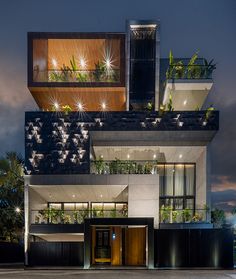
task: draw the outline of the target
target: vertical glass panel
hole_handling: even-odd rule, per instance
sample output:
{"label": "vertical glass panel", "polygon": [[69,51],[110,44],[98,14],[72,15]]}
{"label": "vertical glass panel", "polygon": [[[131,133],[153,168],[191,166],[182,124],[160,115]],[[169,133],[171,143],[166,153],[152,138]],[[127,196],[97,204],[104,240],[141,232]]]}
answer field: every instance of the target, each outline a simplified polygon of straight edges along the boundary
{"label": "vertical glass panel", "polygon": [[175,201],[175,208],[176,210],[181,209],[185,208],[184,207],[183,199],[181,198],[176,198]]}
{"label": "vertical glass panel", "polygon": [[164,165],[158,165],[157,168],[157,172],[159,175],[159,186],[160,196],[164,196],[165,195],[164,186]]}
{"label": "vertical glass panel", "polygon": [[173,183],[174,165],[172,164],[170,165],[166,165],[165,168],[165,184],[164,195],[169,196],[173,196]]}
{"label": "vertical glass panel", "polygon": [[194,209],[194,199],[186,199],[186,208],[190,209]]}
{"label": "vertical glass panel", "polygon": [[186,179],[186,195],[189,196],[194,195],[194,191],[195,177],[195,165],[185,165]]}
{"label": "vertical glass panel", "polygon": [[183,164],[179,164],[175,166],[175,196],[183,196],[184,194],[184,166]]}

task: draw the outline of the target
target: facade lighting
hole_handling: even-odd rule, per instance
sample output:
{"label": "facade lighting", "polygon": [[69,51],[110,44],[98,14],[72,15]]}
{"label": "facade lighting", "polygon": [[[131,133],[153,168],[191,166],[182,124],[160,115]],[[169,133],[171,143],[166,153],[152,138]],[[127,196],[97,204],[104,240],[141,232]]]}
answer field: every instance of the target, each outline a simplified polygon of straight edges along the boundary
{"label": "facade lighting", "polygon": [[105,102],[102,102],[101,105],[102,110],[105,110],[107,106]]}
{"label": "facade lighting", "polygon": [[57,64],[58,66],[56,59],[53,58],[52,60],[52,64],[55,70],[56,67],[57,69]]}
{"label": "facade lighting", "polygon": [[85,69],[87,65],[87,64],[84,58],[81,58],[80,61],[80,65],[82,69]]}
{"label": "facade lighting", "polygon": [[16,213],[20,213],[21,211],[22,210],[18,207],[16,207],[15,210]]}

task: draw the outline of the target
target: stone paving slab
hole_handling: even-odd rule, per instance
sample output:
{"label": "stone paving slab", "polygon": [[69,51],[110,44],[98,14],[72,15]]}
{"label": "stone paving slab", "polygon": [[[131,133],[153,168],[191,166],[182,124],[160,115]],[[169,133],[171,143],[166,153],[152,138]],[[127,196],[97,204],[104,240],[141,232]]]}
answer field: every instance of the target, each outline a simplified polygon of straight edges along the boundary
{"label": "stone paving slab", "polygon": [[236,270],[40,270],[26,269],[28,270],[20,269],[0,269],[0,279],[58,279],[62,278],[67,279],[95,279],[121,279],[153,279],[151,278],[160,279],[199,279],[236,279]]}

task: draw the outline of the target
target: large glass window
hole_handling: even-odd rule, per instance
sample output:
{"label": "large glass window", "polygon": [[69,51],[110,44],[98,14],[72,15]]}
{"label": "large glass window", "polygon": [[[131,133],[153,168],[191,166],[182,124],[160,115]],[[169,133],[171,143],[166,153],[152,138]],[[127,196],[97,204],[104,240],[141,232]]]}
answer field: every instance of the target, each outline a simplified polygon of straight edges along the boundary
{"label": "large glass window", "polygon": [[186,195],[189,196],[194,195],[195,188],[194,183],[195,185],[195,165],[193,164],[188,164],[190,165],[185,165],[186,182]]}
{"label": "large glass window", "polygon": [[162,164],[158,166],[160,197],[160,208],[167,207],[171,208],[172,210],[176,210],[189,209],[194,211],[195,205],[195,164]]}

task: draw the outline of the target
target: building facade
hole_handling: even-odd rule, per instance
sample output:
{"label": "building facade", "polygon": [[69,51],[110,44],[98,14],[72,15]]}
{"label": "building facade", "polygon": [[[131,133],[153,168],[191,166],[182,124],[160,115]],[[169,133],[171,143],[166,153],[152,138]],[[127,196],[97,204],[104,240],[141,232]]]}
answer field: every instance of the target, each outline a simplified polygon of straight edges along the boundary
{"label": "building facade", "polygon": [[[210,164],[209,145],[219,128],[219,112],[210,107],[206,110],[201,110],[213,84],[212,74],[215,66],[196,54],[191,58],[176,59],[170,51],[170,58],[160,58],[160,23],[156,21],[127,21],[126,31],[122,33],[28,33],[28,87],[39,108],[37,112],[25,112],[25,161],[26,165],[25,188],[25,265],[74,265],[86,268],[103,267],[141,266],[146,268],[179,266],[177,256],[181,252],[173,248],[163,246],[163,235],[181,234],[182,241],[174,240],[183,244],[189,235],[198,233],[195,237],[201,243],[202,231],[214,234],[210,217]],[[216,266],[221,264],[213,260],[202,266]],[[167,245],[172,241],[166,240]]]}

